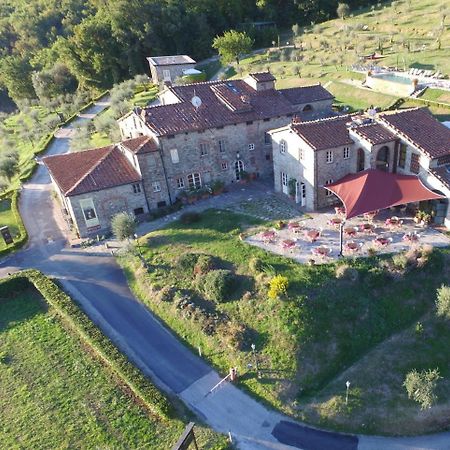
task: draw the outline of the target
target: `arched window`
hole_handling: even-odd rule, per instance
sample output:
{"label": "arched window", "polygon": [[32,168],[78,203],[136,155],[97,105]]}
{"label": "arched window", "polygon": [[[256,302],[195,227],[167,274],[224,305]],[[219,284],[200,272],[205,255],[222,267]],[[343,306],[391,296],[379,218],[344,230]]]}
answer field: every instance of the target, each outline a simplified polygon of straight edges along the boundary
{"label": "arched window", "polygon": [[378,151],[376,159],[376,168],[383,171],[388,171],[389,169],[389,148],[386,146],[382,146]]}
{"label": "arched window", "polygon": [[313,111],[313,109],[312,105],[308,104],[306,105],[305,105],[302,111],[305,112],[309,112]]}
{"label": "arched window", "polygon": [[280,151],[281,154],[285,154],[287,150],[287,142],[285,140],[281,140],[279,145]]}

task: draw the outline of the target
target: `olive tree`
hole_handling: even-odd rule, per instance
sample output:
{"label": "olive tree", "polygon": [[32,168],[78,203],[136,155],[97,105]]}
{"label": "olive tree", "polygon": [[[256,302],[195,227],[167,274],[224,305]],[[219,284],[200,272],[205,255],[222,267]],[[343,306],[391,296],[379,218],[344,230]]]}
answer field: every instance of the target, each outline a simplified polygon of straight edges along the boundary
{"label": "olive tree", "polygon": [[240,32],[235,30],[230,30],[225,32],[222,36],[216,36],[213,41],[212,47],[217,50],[222,60],[226,65],[234,61],[239,65],[241,55],[249,53],[254,43],[254,40],[244,32]]}
{"label": "olive tree", "polygon": [[407,374],[403,385],[407,392],[409,398],[419,403],[422,409],[426,409],[431,408],[432,404],[436,401],[436,397],[435,390],[437,382],[440,378],[439,371],[436,367],[436,369],[425,370],[420,372],[414,369]]}
{"label": "olive tree", "polygon": [[135,218],[130,214],[126,212],[122,212],[117,214],[112,218],[111,223],[112,232],[117,239],[120,240],[130,239],[134,234],[136,230],[136,225]]}
{"label": "olive tree", "polygon": [[344,20],[348,16],[350,12],[350,8],[348,4],[344,3],[339,3],[337,9],[337,13],[338,17]]}

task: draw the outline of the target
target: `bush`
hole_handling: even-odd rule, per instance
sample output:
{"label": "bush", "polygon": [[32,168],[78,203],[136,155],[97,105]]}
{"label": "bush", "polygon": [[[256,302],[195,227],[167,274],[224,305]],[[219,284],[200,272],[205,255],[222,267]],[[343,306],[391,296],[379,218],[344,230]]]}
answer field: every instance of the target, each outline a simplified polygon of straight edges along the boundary
{"label": "bush", "polygon": [[287,294],[288,284],[289,284],[288,279],[287,277],[280,275],[275,275],[277,276],[273,277],[269,284],[269,288],[268,295],[270,299],[276,299]]}
{"label": "bush", "polygon": [[177,261],[176,264],[179,269],[184,272],[188,272],[190,276],[192,275],[193,271],[198,259],[198,254],[186,253],[181,255],[180,256]]}
{"label": "bush", "polygon": [[179,221],[183,224],[190,224],[198,222],[201,220],[201,216],[199,213],[195,212],[186,212],[181,215]]}
{"label": "bush", "polygon": [[399,253],[392,256],[392,263],[395,269],[403,271],[407,269],[409,262],[410,262],[407,256],[403,253]]}
{"label": "bush", "polygon": [[337,279],[343,279],[352,281],[356,281],[358,278],[359,273],[358,272],[355,268],[353,268],[346,264],[341,264],[336,267],[335,271],[335,275]]}
{"label": "bush", "polygon": [[193,270],[195,275],[196,274],[200,275],[205,274],[212,270],[214,268],[213,259],[211,256],[207,255],[199,255],[196,263]]}
{"label": "bush", "polygon": [[234,289],[235,278],[231,271],[222,269],[213,270],[200,277],[199,284],[201,290],[208,299],[220,303],[227,301]]}
{"label": "bush", "polygon": [[420,404],[422,410],[430,408],[436,399],[435,389],[437,381],[441,378],[439,374],[439,370],[437,368],[432,370],[427,370],[420,372],[414,369],[407,374],[403,386],[405,387],[408,394],[408,398],[412,399]]}
{"label": "bush", "polygon": [[437,297],[436,301],[437,315],[446,319],[450,319],[450,287],[443,285],[437,290]]}
{"label": "bush", "polygon": [[136,223],[134,217],[130,214],[126,212],[122,212],[117,214],[112,218],[111,223],[111,227],[114,235],[118,240],[122,240],[131,238],[134,234],[136,229]]}
{"label": "bush", "polygon": [[254,257],[249,260],[249,268],[251,272],[256,273],[260,273],[264,271],[265,264],[263,262],[260,258]]}

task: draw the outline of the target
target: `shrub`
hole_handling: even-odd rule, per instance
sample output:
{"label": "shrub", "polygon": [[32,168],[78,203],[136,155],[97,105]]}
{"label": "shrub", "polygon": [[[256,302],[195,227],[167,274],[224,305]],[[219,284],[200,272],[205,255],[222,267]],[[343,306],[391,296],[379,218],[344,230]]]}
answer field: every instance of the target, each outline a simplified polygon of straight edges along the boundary
{"label": "shrub", "polygon": [[251,272],[256,273],[260,273],[264,271],[264,269],[265,265],[261,259],[257,257],[254,257],[249,260],[249,268]]}
{"label": "shrub", "polygon": [[160,300],[166,302],[172,302],[177,291],[175,290],[177,289],[172,286],[165,286],[160,290],[159,295]]}
{"label": "shrub", "polygon": [[198,222],[201,220],[201,216],[199,213],[195,212],[186,212],[181,215],[179,221],[183,224],[190,224]]}
{"label": "shrub", "polygon": [[224,323],[219,327],[218,331],[222,337],[224,343],[233,349],[242,350],[244,342],[245,335],[246,329],[244,325],[237,322],[230,321],[225,323]]}
{"label": "shrub", "polygon": [[437,315],[446,319],[450,319],[450,287],[443,285],[437,290],[437,297],[436,301]]}
{"label": "shrub", "polygon": [[131,238],[135,232],[136,228],[136,223],[134,217],[130,214],[126,212],[122,212],[117,214],[112,218],[111,223],[111,227],[114,235],[118,240],[122,240]]}
{"label": "shrub", "polygon": [[407,257],[404,253],[399,253],[392,256],[392,263],[395,269],[403,271],[407,269],[409,262],[408,258]]}
{"label": "shrub", "polygon": [[353,268],[346,264],[341,264],[336,267],[335,271],[335,275],[337,279],[343,279],[352,281],[356,281],[358,278],[359,273],[358,272],[355,268]]}
{"label": "shrub", "polygon": [[287,294],[287,290],[289,282],[287,277],[280,275],[275,275],[277,276],[273,277],[269,284],[269,288],[268,295],[270,299],[276,299]]}
{"label": "shrub", "polygon": [[198,254],[186,253],[181,255],[180,256],[176,263],[177,266],[181,271],[190,273],[188,275],[192,275],[195,265],[196,264],[198,259]]}
{"label": "shrub", "polygon": [[201,290],[207,298],[213,301],[221,303],[221,302],[225,302],[233,291],[235,278],[231,271],[222,269],[213,270],[201,276],[199,282]]}
{"label": "shrub", "polygon": [[406,389],[409,398],[419,403],[422,409],[431,408],[436,399],[435,389],[437,381],[441,378],[439,374],[439,370],[436,368],[419,372],[414,369],[407,374],[403,385]]}
{"label": "shrub", "polygon": [[194,267],[194,274],[198,274],[200,275],[205,274],[212,270],[214,266],[212,257],[208,255],[199,255],[196,263]]}

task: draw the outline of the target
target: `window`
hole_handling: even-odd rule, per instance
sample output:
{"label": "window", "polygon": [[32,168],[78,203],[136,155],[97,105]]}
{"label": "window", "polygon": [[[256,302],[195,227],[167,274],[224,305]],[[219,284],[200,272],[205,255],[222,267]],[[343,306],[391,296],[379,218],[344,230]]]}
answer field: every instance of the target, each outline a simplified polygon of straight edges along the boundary
{"label": "window", "polygon": [[400,147],[399,158],[398,162],[398,166],[402,168],[405,168],[406,162],[407,149],[407,145],[405,144],[401,144]]}
{"label": "window", "polygon": [[163,72],[163,80],[166,81],[171,81],[171,75],[170,70],[164,69]]}
{"label": "window", "polygon": [[301,183],[301,196],[302,198],[306,198],[306,185],[305,183]]}
{"label": "window", "polygon": [[281,140],[279,146],[280,152],[281,154],[285,154],[287,150],[287,142],[285,140]]}
{"label": "window", "polygon": [[193,174],[189,174],[187,177],[189,188],[193,189],[196,188],[200,188],[201,186],[201,180],[200,173],[191,173]]}
{"label": "window", "polygon": [[271,144],[271,135],[269,133],[265,132],[264,135],[264,142],[266,145]]}
{"label": "window", "polygon": [[158,208],[162,208],[166,206],[167,205],[166,201],[159,201],[158,203],[157,201],[157,206]]}
{"label": "window", "polygon": [[152,188],[154,193],[159,192],[161,191],[161,187],[160,182],[156,181],[154,182],[152,182]]}
{"label": "window", "polygon": [[135,216],[136,216],[140,215],[144,213],[144,209],[141,207],[137,208],[136,207],[133,211]]}
{"label": "window", "polygon": [[271,155],[270,154],[266,154],[265,157],[266,160],[269,161],[271,160]]}
{"label": "window", "polygon": [[135,193],[139,193],[141,192],[141,188],[140,184],[135,184],[131,185],[133,186],[133,192]]}
{"label": "window", "polygon": [[175,164],[179,163],[179,157],[177,149],[171,149],[170,152],[172,163]]}
{"label": "window", "polygon": [[348,147],[344,147],[343,152],[343,158],[345,159],[349,159],[350,157],[350,148]]}
{"label": "window", "polygon": [[288,184],[288,177],[286,173],[282,172],[281,171],[281,175],[282,185],[286,187]]}
{"label": "window", "polygon": [[253,143],[249,143],[251,144],[248,144],[248,149],[249,151],[253,151],[255,149],[255,145]]}
{"label": "window", "polygon": [[224,153],[226,150],[226,142],[223,140],[219,140],[219,151],[220,153]]}
{"label": "window", "polygon": [[252,125],[253,123],[253,121],[248,121],[247,120],[246,125]]}
{"label": "window", "polygon": [[200,146],[200,155],[202,156],[206,156],[208,153],[208,144],[204,143],[201,143]]}
{"label": "window", "polygon": [[420,170],[420,158],[418,154],[412,153],[411,156],[410,171],[414,173],[418,174]]}
{"label": "window", "polygon": [[97,226],[99,225],[99,221],[97,217],[93,201],[91,198],[86,199],[80,200],[80,206],[83,212],[84,217],[85,219],[86,225],[88,228]]}
{"label": "window", "polygon": [[223,170],[227,170],[228,168],[228,162],[224,161],[221,164],[222,171]]}
{"label": "window", "polygon": [[[333,195],[333,192],[327,189],[325,191],[325,195],[328,197]],[[333,183],[333,180],[331,179],[325,181],[325,185],[329,185],[329,184]]]}
{"label": "window", "polygon": [[176,181],[177,189],[184,189],[185,185],[184,180],[183,178],[177,178]]}
{"label": "window", "polygon": [[327,152],[326,150],[326,162],[328,163],[332,163],[333,161],[333,152],[332,150],[328,150]]}
{"label": "window", "polygon": [[270,120],[270,118],[264,118],[263,121],[265,122],[269,122]]}
{"label": "window", "polygon": [[302,160],[304,159],[304,150],[303,148],[299,148],[299,159]]}
{"label": "window", "polygon": [[309,104],[308,104],[303,108],[303,112],[311,112],[313,109],[313,107]]}

